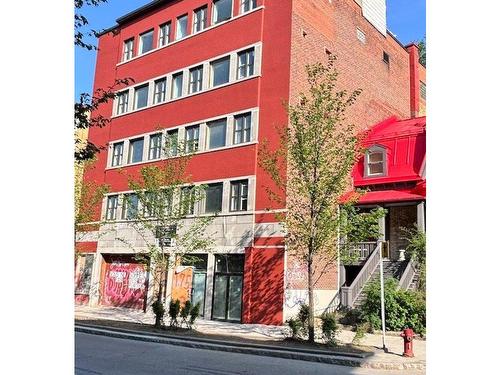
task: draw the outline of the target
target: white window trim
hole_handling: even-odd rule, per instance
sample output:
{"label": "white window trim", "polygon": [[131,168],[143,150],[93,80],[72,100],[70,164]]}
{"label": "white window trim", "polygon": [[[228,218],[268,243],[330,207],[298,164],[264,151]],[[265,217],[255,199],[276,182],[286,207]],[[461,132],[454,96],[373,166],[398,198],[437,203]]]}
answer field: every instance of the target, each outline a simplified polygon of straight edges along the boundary
{"label": "white window trim", "polygon": [[[367,178],[383,177],[387,175],[388,166],[387,165],[387,148],[379,145],[373,145],[375,146],[370,146],[366,152],[365,151],[364,168],[364,177]],[[383,156],[382,164],[383,166],[383,171],[380,173],[370,174],[369,171],[369,154],[372,152],[381,152]]]}
{"label": "white window trim", "polygon": [[[158,51],[164,48],[166,48],[175,44],[209,31],[217,27],[219,27],[225,24],[236,20],[240,18],[251,14],[260,10],[265,9],[265,6],[261,5],[248,12],[234,16],[228,20],[222,22],[214,25],[212,24],[203,30],[199,32],[193,34],[189,34],[185,37],[177,40],[173,40],[166,44],[162,46],[157,46],[157,47],[143,54],[134,56],[131,59],[117,63],[116,66],[119,66],[125,64],[154,52]],[[131,36],[125,40],[133,38]],[[176,18],[172,19],[176,21]]]}
{"label": "white window trim", "polygon": [[[137,55],[140,56],[144,55],[154,50],[155,49],[154,42],[154,28],[139,34],[139,46]],[[152,49],[143,53],[141,51],[143,46],[143,42],[142,37],[143,36],[150,33],[152,34]],[[126,61],[130,61],[132,59],[130,59]]]}
{"label": "white window trim", "polygon": [[[128,111],[121,114],[117,114],[117,104],[114,104],[114,113],[110,118],[116,118],[157,106],[162,105],[187,98],[195,95],[199,95],[212,90],[215,90],[245,81],[250,79],[254,79],[261,76],[262,46],[262,42],[249,45],[242,48],[212,57],[206,60],[198,62],[189,66],[167,73],[116,91],[116,94],[129,90],[129,102]],[[211,79],[211,62],[230,56],[230,77],[229,82],[213,87],[211,83],[205,84],[206,77],[203,77],[204,80],[202,90],[195,93],[188,93],[189,85],[189,73],[190,69],[203,65],[203,74],[210,72],[209,82]],[[167,96],[164,102],[154,104],[151,96],[148,97],[148,106],[137,109],[134,109],[135,99],[135,88],[148,84],[151,88],[155,81],[167,77]],[[236,57],[238,53],[254,47],[254,74],[248,77],[236,79],[237,59]],[[172,78],[175,74],[183,72],[183,92],[181,96],[176,98],[171,98],[172,88]],[[131,96],[134,100],[130,100]],[[117,99],[113,102],[117,103]]]}
{"label": "white window trim", "polygon": [[[185,39],[189,34],[189,28],[188,30],[189,22],[189,13],[185,13],[175,18],[176,19],[175,30],[175,41],[179,41]],[[180,19],[185,17],[186,19],[186,35],[184,36],[178,37],[178,32],[180,29],[179,27],[180,23]]]}
{"label": "white window trim", "polygon": [[[235,112],[212,117],[180,125],[177,125],[160,130],[158,129],[150,132],[138,134],[125,138],[117,139],[109,142],[108,150],[108,155],[107,170],[122,168],[133,165],[150,163],[170,158],[173,158],[162,153],[161,159],[147,160],[149,149],[149,140],[151,135],[162,133],[162,146],[166,139],[168,131],[178,130],[178,140],[184,140],[186,128],[195,125],[200,125],[199,142],[198,149],[194,154],[198,154],[210,152],[214,152],[234,148],[257,144],[259,121],[259,107],[254,107]],[[209,149],[206,145],[207,123],[227,117],[226,136],[226,146],[217,148]],[[234,124],[234,117],[246,113],[251,113],[251,137],[249,142],[234,144],[233,134]],[[130,141],[139,138],[144,138],[144,149],[145,155],[142,162],[128,163],[128,154]],[[112,156],[113,144],[123,142],[124,148],[122,164],[118,166],[111,166]],[[176,155],[175,157],[179,157],[183,155]]]}
{"label": "white window trim", "polygon": [[[245,11],[243,10],[243,6],[244,0],[239,0],[239,12],[240,14],[244,14],[252,11],[257,8],[257,6],[253,8],[251,8],[247,11]],[[251,1],[253,0],[249,0]],[[250,4],[251,6],[251,3]]]}
{"label": "white window trim", "polygon": [[229,19],[227,20],[222,21],[216,24],[215,23],[215,8],[216,10],[215,4],[214,4],[216,0],[211,0],[212,4],[211,8],[212,12],[211,17],[211,24],[214,25],[218,25],[226,22],[234,18],[234,0],[230,0],[231,2],[231,14]]}

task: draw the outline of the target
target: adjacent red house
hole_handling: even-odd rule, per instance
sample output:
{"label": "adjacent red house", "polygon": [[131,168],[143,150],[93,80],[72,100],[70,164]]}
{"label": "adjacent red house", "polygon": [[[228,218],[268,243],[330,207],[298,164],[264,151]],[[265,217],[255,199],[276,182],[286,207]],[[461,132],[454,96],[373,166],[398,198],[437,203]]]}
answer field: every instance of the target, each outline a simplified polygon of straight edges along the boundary
{"label": "adjacent red house", "polygon": [[[216,233],[216,243],[212,253],[197,255],[202,260],[188,273],[183,266],[169,272],[166,288],[167,301],[174,294],[190,297],[201,304],[204,318],[250,323],[281,324],[306,298],[306,271],[302,263],[285,255],[282,227],[273,213],[284,208],[271,201],[265,191],[272,181],[258,166],[258,146],[264,139],[273,147],[279,144],[279,128],[287,126],[288,119],[282,101],[295,102],[299,92],[307,90],[304,64],[326,60],[329,54],[338,55],[339,87],[351,90],[363,87],[363,94],[348,119],[361,129],[394,115],[402,118],[409,117],[414,109],[409,102],[416,88],[410,84],[413,50],[402,46],[385,28],[385,1],[322,0],[156,0],[118,19],[117,24],[100,34],[93,90],[111,86],[117,78],[132,77],[136,83],[118,88],[116,99],[99,107],[93,116],[101,115],[111,120],[107,127],[90,129],[89,138],[94,144],[107,147],[99,154],[95,168],[84,174],[86,180],[109,184],[112,190],[97,210],[96,223],[104,219],[108,222],[97,230],[81,233],[79,243],[92,243],[93,253],[78,263],[77,274],[84,275],[84,288],[78,288],[78,300],[91,305],[109,305],[139,308],[150,305],[153,291],[149,288],[151,275],[136,266],[133,255],[144,248],[144,243],[130,227],[123,196],[128,193],[127,176],[136,176],[141,167],[161,162],[172,155],[162,152],[158,145],[166,139],[186,141],[197,146],[188,170],[195,184],[209,184],[213,189],[210,199],[196,205],[192,215],[205,214],[215,205],[221,211],[208,230]],[[338,291],[337,269],[333,269],[317,283],[317,309],[323,309],[331,303]],[[117,240],[126,237],[134,251]]]}

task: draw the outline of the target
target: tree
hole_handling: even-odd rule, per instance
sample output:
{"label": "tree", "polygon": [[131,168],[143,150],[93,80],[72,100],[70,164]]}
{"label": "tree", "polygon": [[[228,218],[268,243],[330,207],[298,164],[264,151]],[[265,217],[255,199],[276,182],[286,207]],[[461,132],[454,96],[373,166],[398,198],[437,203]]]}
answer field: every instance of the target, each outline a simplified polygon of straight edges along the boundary
{"label": "tree", "polygon": [[98,48],[94,44],[87,41],[85,37],[98,37],[99,31],[92,29],[88,30],[84,30],[89,24],[88,18],[81,13],[81,9],[85,6],[97,6],[103,3],[107,3],[107,0],[74,0],[75,13],[74,16],[74,42],[75,46],[81,47],[90,50],[95,50]]}
{"label": "tree", "polygon": [[[145,250],[136,254],[136,259],[146,264],[154,265],[153,278],[153,284],[157,291],[155,305],[163,305],[163,286],[165,282],[167,270],[177,265],[174,256],[181,256],[195,252],[208,251],[213,244],[212,238],[205,233],[207,226],[214,220],[214,215],[191,217],[195,204],[205,198],[205,186],[194,186],[190,184],[190,179],[186,175],[186,168],[191,157],[191,154],[182,154],[183,147],[175,145],[177,157],[167,159],[156,165],[143,167],[137,178],[129,177],[129,187],[133,192],[125,196],[124,202],[127,218],[131,219],[130,224],[139,235],[146,245]],[[162,316],[156,314],[155,327],[163,326]],[[165,150],[172,150],[172,144],[167,140]],[[126,240],[118,239],[132,247]]]}
{"label": "tree", "polygon": [[362,90],[356,90],[350,93],[345,90],[336,91],[338,74],[334,66],[335,57],[330,57],[327,64],[317,63],[306,66],[307,80],[309,88],[307,93],[301,93],[297,104],[287,106],[289,117],[289,125],[281,134],[282,143],[278,149],[271,150],[268,142],[264,142],[260,152],[260,165],[270,176],[276,186],[267,189],[271,198],[286,205],[288,211],[279,219],[285,224],[287,249],[307,264],[309,309],[308,328],[308,340],[314,342],[314,286],[325,268],[324,264],[331,265],[335,260],[340,217],[338,209],[341,197],[349,184],[349,176],[353,166],[360,154],[361,149],[354,125],[346,123],[345,112],[353,104]]}
{"label": "tree", "polygon": [[419,62],[422,66],[426,67],[426,39],[425,37],[420,41],[418,42],[417,46],[419,50]]}
{"label": "tree", "polygon": [[410,228],[400,228],[403,232],[403,237],[408,243],[406,248],[407,256],[411,259],[415,260],[417,264],[419,269],[419,273],[418,290],[425,293],[426,285],[426,233],[416,227]]}

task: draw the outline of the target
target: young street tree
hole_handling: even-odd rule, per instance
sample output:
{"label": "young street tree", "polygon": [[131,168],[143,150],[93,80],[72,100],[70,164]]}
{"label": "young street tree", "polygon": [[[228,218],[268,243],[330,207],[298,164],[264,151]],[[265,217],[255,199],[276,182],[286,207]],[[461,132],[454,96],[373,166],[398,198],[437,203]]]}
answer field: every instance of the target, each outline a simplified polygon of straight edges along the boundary
{"label": "young street tree", "polygon": [[[356,90],[350,93],[345,90],[337,91],[337,83],[338,73],[334,67],[335,58],[331,57],[326,65],[319,63],[306,66],[307,78],[309,88],[307,93],[300,93],[297,104],[288,106],[289,125],[282,135],[282,145],[276,150],[271,150],[265,141],[261,149],[260,165],[271,177],[279,191],[268,189],[271,198],[286,203],[287,211],[280,219],[285,225],[287,249],[290,253],[307,263],[309,316],[308,323],[308,340],[314,342],[314,286],[327,264],[332,264],[336,257],[340,218],[339,211],[340,198],[349,186],[349,176],[354,164],[362,152],[354,125],[347,123],[345,114],[347,109],[354,104],[361,90]],[[282,171],[287,171],[286,177]],[[281,198],[286,196],[286,202]]]}
{"label": "young street tree", "polygon": [[[130,220],[131,225],[145,244],[144,249],[136,254],[136,259],[152,266],[153,288],[156,292],[156,306],[163,306],[164,286],[168,269],[176,266],[181,257],[195,259],[188,254],[209,251],[213,244],[213,240],[205,231],[214,218],[214,213],[193,217],[195,205],[205,199],[207,191],[205,186],[201,185],[196,186],[192,185],[186,171],[191,155],[183,152],[185,148],[167,139],[165,151],[175,156],[164,161],[157,165],[143,167],[137,178],[129,177],[129,188],[133,191],[124,197],[125,218]],[[156,314],[155,326],[161,327],[163,323],[161,314]],[[118,239],[132,247],[133,245],[124,240]],[[191,151],[192,147],[188,145],[187,149]]]}

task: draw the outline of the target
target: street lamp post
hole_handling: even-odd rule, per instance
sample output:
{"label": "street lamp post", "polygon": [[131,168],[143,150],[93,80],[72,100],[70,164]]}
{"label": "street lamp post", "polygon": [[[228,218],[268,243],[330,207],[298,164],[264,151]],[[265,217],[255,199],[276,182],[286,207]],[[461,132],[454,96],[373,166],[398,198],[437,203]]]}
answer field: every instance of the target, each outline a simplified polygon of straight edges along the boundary
{"label": "street lamp post", "polygon": [[386,330],[385,325],[385,302],[384,287],[383,264],[382,250],[383,242],[380,242],[379,259],[380,280],[380,284],[381,306],[381,310],[382,332],[382,338],[383,348],[384,352],[387,352],[385,333]]}

